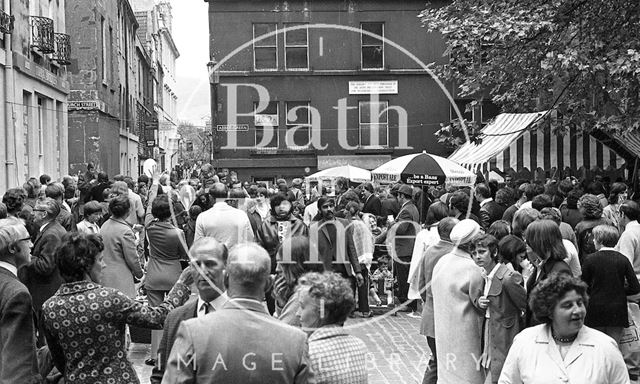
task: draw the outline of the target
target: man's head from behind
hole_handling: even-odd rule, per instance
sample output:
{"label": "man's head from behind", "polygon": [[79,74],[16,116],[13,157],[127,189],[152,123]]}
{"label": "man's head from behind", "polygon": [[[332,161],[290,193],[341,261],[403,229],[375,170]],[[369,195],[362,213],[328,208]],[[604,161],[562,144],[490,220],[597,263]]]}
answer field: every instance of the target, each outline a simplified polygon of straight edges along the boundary
{"label": "man's head from behind", "polygon": [[194,280],[200,296],[204,300],[209,302],[217,298],[225,291],[224,280],[224,275],[228,257],[228,251],[226,246],[215,239],[211,237],[204,237],[199,239],[194,243],[189,251],[190,256],[196,264],[196,268],[194,268]]}
{"label": "man's head from behind", "polygon": [[231,249],[227,266],[226,282],[228,287],[228,293],[230,298],[248,298],[255,299],[260,301],[264,299],[265,291],[268,286],[270,279],[271,262],[268,253],[261,247],[254,243],[245,243],[237,245]]}
{"label": "man's head from behind", "polygon": [[18,268],[30,262],[30,249],[33,245],[31,239],[27,230],[21,221],[15,218],[0,219],[0,260],[16,266]]}
{"label": "man's head from behind", "polygon": [[228,196],[228,190],[226,185],[222,183],[215,183],[210,187],[209,192],[212,198],[216,199],[216,201],[221,201],[227,198]]}

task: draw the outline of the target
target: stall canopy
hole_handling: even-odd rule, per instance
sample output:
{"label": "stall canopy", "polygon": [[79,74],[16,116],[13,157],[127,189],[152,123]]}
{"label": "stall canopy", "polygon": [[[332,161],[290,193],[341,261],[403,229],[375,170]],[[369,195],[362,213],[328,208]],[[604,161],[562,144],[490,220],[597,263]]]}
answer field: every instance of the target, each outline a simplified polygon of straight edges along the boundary
{"label": "stall canopy", "polygon": [[473,185],[476,178],[475,174],[464,168],[455,162],[439,156],[429,154],[423,152],[420,153],[402,156],[392,160],[382,165],[371,172],[374,181],[382,184],[386,184],[400,182],[420,186],[439,185],[446,184],[452,186],[466,186]]}
{"label": "stall canopy", "polygon": [[499,115],[489,124],[482,129],[480,144],[466,143],[457,149],[449,158],[472,171],[485,173],[491,170],[498,170],[504,172],[511,168],[517,172],[525,168],[531,171],[540,168],[545,170],[570,168],[576,170],[584,166],[587,170],[596,167],[604,170],[610,168],[618,169],[624,164],[625,160],[610,148],[590,135],[578,135],[577,131],[573,128],[563,136],[553,134],[548,124],[537,124],[544,111],[535,113],[504,113]]}
{"label": "stall canopy", "polygon": [[345,177],[353,182],[359,183],[371,181],[371,172],[365,169],[364,169],[349,165],[345,165],[326,169],[306,177],[306,181],[313,182],[324,180],[332,180],[338,177]]}

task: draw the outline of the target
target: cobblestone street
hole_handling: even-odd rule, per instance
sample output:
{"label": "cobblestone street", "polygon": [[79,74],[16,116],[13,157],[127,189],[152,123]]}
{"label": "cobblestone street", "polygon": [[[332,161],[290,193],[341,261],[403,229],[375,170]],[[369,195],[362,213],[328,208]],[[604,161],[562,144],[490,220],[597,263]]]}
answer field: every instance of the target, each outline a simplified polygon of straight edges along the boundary
{"label": "cobblestone street", "polygon": [[[367,319],[349,319],[346,325],[350,333],[362,339],[367,345],[369,353],[367,363],[370,384],[388,384],[421,383],[422,378],[430,352],[425,337],[419,334],[420,319],[410,318],[407,313],[401,312],[396,316],[382,315]],[[148,384],[151,371],[151,367],[145,365],[144,361],[147,356],[149,348],[149,344],[133,344],[129,356],[143,384]]]}

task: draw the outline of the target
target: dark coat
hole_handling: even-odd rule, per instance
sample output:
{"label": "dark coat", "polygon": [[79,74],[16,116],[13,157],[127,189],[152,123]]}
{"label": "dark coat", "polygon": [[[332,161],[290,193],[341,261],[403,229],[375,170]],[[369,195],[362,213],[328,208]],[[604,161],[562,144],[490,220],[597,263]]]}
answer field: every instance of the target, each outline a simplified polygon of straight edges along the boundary
{"label": "dark coat", "polygon": [[[337,217],[334,222],[320,221],[312,222],[309,231],[311,255],[311,261],[317,260],[323,262],[325,270],[342,274],[344,276],[352,276],[356,273],[360,273],[361,269],[354,243],[353,232],[353,227],[349,225],[349,221]],[[312,253],[316,251],[318,252],[316,259]]]}
{"label": "dark coat", "polygon": [[[279,223],[274,216],[270,216],[263,221],[257,232],[257,241],[268,253],[271,259],[271,273],[275,273],[276,263],[276,253],[280,244],[278,232]],[[292,215],[287,222],[289,227],[285,237],[302,236],[307,236],[308,232],[307,226],[299,219]]]}
{"label": "dark coat", "polygon": [[[487,296],[489,303],[490,318],[485,320],[485,326],[489,326],[491,338],[488,345],[491,349],[491,361],[490,368],[494,384],[498,380],[503,365],[514,338],[523,329],[523,315],[527,305],[527,293],[524,288],[522,276],[517,272],[509,269],[505,264],[499,264],[498,269],[493,277]],[[473,303],[478,307],[476,298]],[[482,288],[480,295],[484,292]]]}
{"label": "dark coat", "polygon": [[379,197],[374,194],[372,194],[364,203],[362,210],[361,209],[362,213],[369,213],[374,215],[378,217],[382,216],[382,203]]}
{"label": "dark coat", "polygon": [[55,293],[62,283],[62,279],[60,275],[55,254],[56,249],[61,242],[61,238],[68,232],[55,220],[46,225],[41,232],[37,236],[34,242],[34,246],[31,253],[31,262],[19,270],[19,275],[20,279],[26,286],[31,294],[35,311],[39,315],[43,303]]}
{"label": "dark coat", "polygon": [[[396,229],[395,250],[398,257],[411,257],[415,243],[415,237],[417,230],[413,223],[419,224],[419,213],[417,208],[414,203],[410,200],[402,206],[396,218],[394,226]],[[391,239],[387,237],[388,244]]]}
{"label": "dark coat", "polygon": [[492,200],[480,207],[479,213],[480,223],[483,228],[488,229],[492,223],[496,221],[501,220],[506,209],[505,207]]}
{"label": "dark coat", "polygon": [[9,271],[0,266],[0,383],[4,384],[19,383],[41,383],[41,378],[38,372],[32,304],[31,297],[26,287]]}
{"label": "dark coat", "polygon": [[399,204],[396,198],[391,195],[381,201],[382,209],[382,217],[387,218],[385,217],[391,216],[395,218],[400,210]]}
{"label": "dark coat", "polygon": [[197,308],[198,298],[192,300],[183,306],[174,309],[168,314],[164,324],[162,337],[158,349],[158,359],[157,363],[152,370],[150,381],[151,384],[160,384],[162,379],[168,358],[176,338],[176,336],[180,323],[185,320],[197,317]]}
{"label": "dark coat", "polygon": [[[540,275],[536,280],[537,273],[537,269],[536,267],[526,284],[528,296],[533,290],[538,283],[546,279],[551,273],[567,273],[571,276],[571,270],[569,266],[566,262],[557,260],[549,260],[544,263]],[[526,312],[526,326],[530,327],[541,323],[533,316],[531,309],[527,305]]]}
{"label": "dark coat", "polygon": [[582,278],[588,285],[589,301],[585,324],[590,327],[626,327],[628,322],[627,301],[626,296],[640,293],[640,285],[629,260],[619,252],[612,250],[603,250],[587,256],[582,264]]}

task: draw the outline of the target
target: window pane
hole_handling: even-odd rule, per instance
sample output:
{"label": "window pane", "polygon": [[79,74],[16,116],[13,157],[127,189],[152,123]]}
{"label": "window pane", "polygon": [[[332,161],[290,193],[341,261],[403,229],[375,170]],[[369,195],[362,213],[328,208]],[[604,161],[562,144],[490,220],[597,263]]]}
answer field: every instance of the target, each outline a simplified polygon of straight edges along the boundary
{"label": "window pane", "polygon": [[[276,31],[278,25],[274,24],[254,24],[254,37],[256,38],[268,33]],[[254,45],[259,46],[276,46],[277,35],[274,35],[270,37],[254,43]]]}
{"label": "window pane", "polygon": [[371,103],[365,102],[361,102],[360,105],[360,123],[370,123],[371,121]]}
{"label": "window pane", "polygon": [[286,144],[288,148],[293,149],[296,147],[307,147],[309,142],[309,128],[305,127],[298,127],[293,134],[293,142],[290,142],[288,139]]}
{"label": "window pane", "polygon": [[[362,23],[362,30],[384,37],[383,32],[383,23]],[[382,41],[378,38],[374,37],[364,34],[362,34],[362,45],[382,45]]]}
{"label": "window pane", "polygon": [[[278,148],[278,136],[277,127],[256,127],[256,147],[261,144],[261,148],[267,147],[271,147]],[[272,133],[271,138],[267,144],[263,145],[261,143],[264,136],[269,134],[270,129]]]}
{"label": "window pane", "polygon": [[307,48],[305,47],[303,48],[287,48],[286,55],[286,68],[302,68],[306,69],[308,67],[307,58]]}
{"label": "window pane", "polygon": [[383,50],[381,46],[379,47],[362,47],[362,68],[383,68]]}
{"label": "window pane", "polygon": [[[364,124],[371,123],[388,123],[387,110],[388,106],[388,102],[384,101],[385,102],[360,102],[360,123]],[[378,116],[378,120],[375,121],[376,116]]]}
{"label": "window pane", "polygon": [[[388,146],[387,139],[387,131],[388,127],[387,124],[363,124],[360,126],[361,142],[360,141],[361,146]],[[371,139],[373,138],[377,138],[377,142]]]}
{"label": "window pane", "polygon": [[260,48],[256,47],[254,50],[255,60],[255,69],[277,69],[276,48]]}
{"label": "window pane", "polygon": [[[285,35],[287,45],[307,45],[307,28],[302,28],[302,29],[290,31],[287,31]],[[288,27],[292,27],[297,25],[287,25]]]}
{"label": "window pane", "polygon": [[[259,114],[268,115],[277,115],[278,113],[278,102],[276,101],[271,101],[264,110],[260,111]],[[254,103],[254,111],[256,111],[258,107],[258,103]]]}
{"label": "window pane", "polygon": [[[309,123],[309,107],[308,109],[309,104],[306,102],[287,102],[287,125],[303,125]],[[299,107],[295,112],[295,115],[293,119],[291,119],[291,113],[290,113],[293,109]]]}

